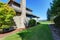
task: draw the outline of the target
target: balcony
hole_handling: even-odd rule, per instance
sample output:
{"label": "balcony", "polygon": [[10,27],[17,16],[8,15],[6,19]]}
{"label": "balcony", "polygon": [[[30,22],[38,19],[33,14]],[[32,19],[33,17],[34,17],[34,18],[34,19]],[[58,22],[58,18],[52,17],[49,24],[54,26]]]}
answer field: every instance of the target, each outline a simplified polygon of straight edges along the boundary
{"label": "balcony", "polygon": [[[21,8],[17,6],[12,4],[11,7],[17,12],[21,12]],[[32,14],[32,11],[30,11],[26,9],[26,13],[31,14]]]}

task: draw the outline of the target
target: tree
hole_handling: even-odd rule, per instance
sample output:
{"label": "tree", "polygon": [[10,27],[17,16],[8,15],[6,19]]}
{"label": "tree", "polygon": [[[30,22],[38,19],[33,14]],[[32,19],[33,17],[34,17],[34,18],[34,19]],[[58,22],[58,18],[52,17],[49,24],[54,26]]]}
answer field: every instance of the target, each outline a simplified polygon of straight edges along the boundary
{"label": "tree", "polygon": [[60,15],[60,0],[53,0],[51,6],[50,10],[51,8],[50,13],[51,14],[50,19],[52,19],[53,20],[55,16]]}
{"label": "tree", "polygon": [[48,7],[47,14],[47,19],[49,22],[50,19],[50,15],[51,17],[50,13],[50,9]]}
{"label": "tree", "polygon": [[8,28],[12,26],[13,26],[14,23],[13,18],[16,14],[14,10],[12,10],[14,9],[8,6],[10,5],[6,4],[0,2],[0,28],[4,29],[2,28]]}

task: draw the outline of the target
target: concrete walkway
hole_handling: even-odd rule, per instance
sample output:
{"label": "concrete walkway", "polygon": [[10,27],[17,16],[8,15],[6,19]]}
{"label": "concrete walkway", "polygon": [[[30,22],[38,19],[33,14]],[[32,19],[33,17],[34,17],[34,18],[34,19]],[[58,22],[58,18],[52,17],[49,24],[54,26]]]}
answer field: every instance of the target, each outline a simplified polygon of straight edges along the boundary
{"label": "concrete walkway", "polygon": [[55,28],[54,25],[49,25],[50,29],[51,29],[52,35],[54,39],[55,40],[60,40],[60,36],[58,35],[60,35],[59,31],[60,33],[59,29]]}

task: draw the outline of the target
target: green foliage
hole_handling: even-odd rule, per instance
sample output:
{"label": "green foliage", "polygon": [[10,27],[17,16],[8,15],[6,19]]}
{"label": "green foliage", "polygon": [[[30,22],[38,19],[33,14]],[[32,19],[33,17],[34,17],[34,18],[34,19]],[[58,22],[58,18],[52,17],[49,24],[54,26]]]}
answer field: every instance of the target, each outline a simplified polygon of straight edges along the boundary
{"label": "green foliage", "polygon": [[54,19],[55,25],[55,26],[60,28],[60,16],[58,16]]}
{"label": "green foliage", "polygon": [[13,17],[17,14],[15,12],[8,4],[0,3],[0,28],[8,28],[12,26],[14,24],[13,19]]}
{"label": "green foliage", "polygon": [[32,19],[30,19],[29,22],[29,26],[31,27],[36,25],[36,20]]}
{"label": "green foliage", "polygon": [[37,22],[37,24],[40,24],[40,22]]}
{"label": "green foliage", "polygon": [[52,20],[53,20],[54,16],[60,15],[60,0],[53,0],[51,4],[50,13],[49,11],[50,16],[49,19]]}
{"label": "green foliage", "polygon": [[60,0],[53,0],[53,3],[51,9],[51,13],[54,15],[52,16],[60,15],[59,11],[60,13]]}
{"label": "green foliage", "polygon": [[[53,3],[51,4],[51,8],[50,9],[51,9],[50,15],[51,14],[50,19],[54,20],[56,26],[59,27],[60,26],[60,0],[53,0]],[[56,18],[55,18],[56,17]],[[55,18],[55,19],[54,18]]]}
{"label": "green foliage", "polygon": [[49,22],[51,14],[50,13],[50,9],[48,9],[47,12],[47,19]]}

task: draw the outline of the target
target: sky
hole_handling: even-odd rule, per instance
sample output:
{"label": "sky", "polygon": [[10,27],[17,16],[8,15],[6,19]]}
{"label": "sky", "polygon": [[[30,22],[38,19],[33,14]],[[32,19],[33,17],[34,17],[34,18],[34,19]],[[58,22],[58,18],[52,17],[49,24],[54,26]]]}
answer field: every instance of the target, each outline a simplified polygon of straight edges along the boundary
{"label": "sky", "polygon": [[[50,6],[50,2],[52,2],[52,0],[26,0],[26,6],[34,11],[32,13],[37,16],[40,17],[40,20],[46,20],[47,18],[47,10]],[[1,1],[5,3],[9,2],[7,1],[9,0],[0,0]],[[19,3],[20,3],[20,0],[14,0]]]}

